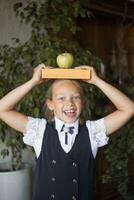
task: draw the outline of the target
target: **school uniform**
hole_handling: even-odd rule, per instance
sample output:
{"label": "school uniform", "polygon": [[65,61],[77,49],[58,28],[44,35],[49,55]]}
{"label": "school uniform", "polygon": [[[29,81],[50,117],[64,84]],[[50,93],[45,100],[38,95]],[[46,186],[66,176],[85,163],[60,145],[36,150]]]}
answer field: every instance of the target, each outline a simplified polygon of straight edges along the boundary
{"label": "school uniform", "polygon": [[[108,139],[106,135],[106,131],[103,119],[95,121],[87,121],[83,126],[79,125],[79,121],[74,122],[76,123],[71,124],[74,128],[74,134],[68,134],[68,138],[65,137],[64,131],[61,131],[63,126],[63,122],[55,117],[55,122],[51,123],[47,123],[45,119],[39,119],[29,118],[27,126],[27,130],[23,138],[24,142],[28,144],[33,146],[36,152],[37,158],[35,189],[33,197],[33,200],[47,200],[51,199],[60,200],[94,200],[95,198],[94,186],[95,172],[95,157],[98,147],[107,144]],[[65,125],[70,127],[70,123]],[[38,133],[41,132],[41,134]],[[67,141],[64,140],[67,139]]]}

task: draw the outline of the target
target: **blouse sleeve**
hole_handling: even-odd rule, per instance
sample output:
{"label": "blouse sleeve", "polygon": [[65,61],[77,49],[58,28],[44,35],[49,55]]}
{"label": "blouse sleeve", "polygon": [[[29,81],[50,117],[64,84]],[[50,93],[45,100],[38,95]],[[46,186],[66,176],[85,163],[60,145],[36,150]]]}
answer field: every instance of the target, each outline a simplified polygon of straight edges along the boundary
{"label": "blouse sleeve", "polygon": [[37,157],[39,156],[41,149],[43,137],[46,126],[46,120],[44,119],[36,118],[28,117],[28,121],[26,127],[26,132],[24,133],[23,140],[24,143],[33,147],[35,151]]}
{"label": "blouse sleeve", "polygon": [[86,123],[86,127],[87,126],[89,132],[89,136],[91,144],[92,152],[94,157],[96,157],[97,152],[98,148],[103,146],[109,143],[108,142],[109,139],[106,133],[106,128],[104,122],[104,118],[101,118],[101,119],[93,121],[89,121],[89,119]]}

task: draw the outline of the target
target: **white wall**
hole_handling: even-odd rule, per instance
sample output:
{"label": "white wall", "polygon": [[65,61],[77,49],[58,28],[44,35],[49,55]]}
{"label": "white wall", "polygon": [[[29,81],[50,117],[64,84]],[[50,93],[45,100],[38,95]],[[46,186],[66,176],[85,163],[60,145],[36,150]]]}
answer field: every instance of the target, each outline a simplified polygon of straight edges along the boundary
{"label": "white wall", "polygon": [[[16,37],[20,39],[23,41],[27,40],[29,38],[30,28],[28,25],[22,24],[20,22],[19,18],[16,18],[15,14],[13,10],[13,4],[17,2],[20,2],[21,0],[0,0],[0,45],[2,44],[6,44],[13,45],[13,42],[11,38]],[[27,0],[23,0],[21,1],[25,3],[26,1]]]}

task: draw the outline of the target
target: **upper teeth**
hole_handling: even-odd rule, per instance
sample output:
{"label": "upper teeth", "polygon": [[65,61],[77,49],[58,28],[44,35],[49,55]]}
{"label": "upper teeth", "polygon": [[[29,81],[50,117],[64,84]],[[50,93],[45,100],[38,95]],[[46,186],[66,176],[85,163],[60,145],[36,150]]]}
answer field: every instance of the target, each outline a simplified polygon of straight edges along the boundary
{"label": "upper teeth", "polygon": [[71,111],[71,113],[75,111],[71,110],[69,111],[65,111],[66,113],[70,113]]}

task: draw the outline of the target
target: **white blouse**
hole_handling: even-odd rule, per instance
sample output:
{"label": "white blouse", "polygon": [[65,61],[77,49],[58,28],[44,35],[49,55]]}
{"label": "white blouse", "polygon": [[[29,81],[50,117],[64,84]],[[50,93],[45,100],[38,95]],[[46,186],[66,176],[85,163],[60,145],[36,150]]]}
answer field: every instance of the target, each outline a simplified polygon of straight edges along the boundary
{"label": "white blouse", "polygon": [[[37,159],[39,157],[41,150],[44,132],[46,127],[46,123],[47,123],[46,119],[42,118],[38,118],[28,117],[28,122],[26,126],[26,131],[24,134],[23,140],[25,144],[32,146],[34,148],[36,155]],[[101,119],[93,121],[88,120],[87,122],[86,120],[86,125],[88,129],[92,152],[94,157],[96,157],[98,147],[101,147],[107,144],[109,139],[106,134],[106,128],[104,122],[104,118],[101,118]],[[73,125],[75,127],[74,132],[74,134],[68,134],[68,144],[65,144],[65,137],[62,132],[61,134],[61,129],[64,123],[64,122],[56,118],[55,119],[55,126],[58,133],[59,139],[62,147],[65,152],[68,153],[72,147],[74,143],[76,135],[78,134],[78,126],[79,122],[78,119],[75,123],[71,124],[71,126]],[[69,126],[69,124],[66,125]]]}

